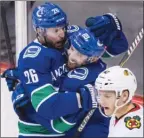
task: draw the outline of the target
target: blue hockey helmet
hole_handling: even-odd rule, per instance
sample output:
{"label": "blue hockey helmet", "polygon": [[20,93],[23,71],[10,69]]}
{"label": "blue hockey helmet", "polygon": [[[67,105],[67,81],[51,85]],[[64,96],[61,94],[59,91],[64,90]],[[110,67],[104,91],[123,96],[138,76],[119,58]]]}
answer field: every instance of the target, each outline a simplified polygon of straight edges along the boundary
{"label": "blue hockey helmet", "polygon": [[35,8],[32,14],[32,20],[34,28],[48,28],[60,26],[66,26],[67,24],[67,17],[65,13],[60,7],[55,4],[50,3],[46,3],[44,4],[39,6]]}
{"label": "blue hockey helmet", "polygon": [[97,56],[97,57],[101,56],[104,51],[105,51],[105,46],[98,40],[100,39],[95,38],[95,36],[91,33],[90,32],[88,29],[82,29],[72,35],[70,38],[71,45],[81,53],[88,56],[89,57]]}

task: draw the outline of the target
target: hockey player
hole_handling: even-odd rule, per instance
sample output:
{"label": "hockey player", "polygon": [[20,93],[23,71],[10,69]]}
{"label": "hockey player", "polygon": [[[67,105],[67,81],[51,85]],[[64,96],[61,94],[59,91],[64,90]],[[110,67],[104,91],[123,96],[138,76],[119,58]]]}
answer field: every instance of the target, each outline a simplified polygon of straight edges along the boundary
{"label": "hockey player", "polygon": [[99,101],[101,108],[101,113],[106,116],[112,116],[111,121],[110,119],[109,133],[109,137],[143,137],[143,108],[142,106],[132,102],[132,98],[134,95],[137,88],[137,83],[135,75],[127,68],[123,68],[119,66],[113,66],[100,73],[97,79],[96,80],[95,85],[98,92]]}

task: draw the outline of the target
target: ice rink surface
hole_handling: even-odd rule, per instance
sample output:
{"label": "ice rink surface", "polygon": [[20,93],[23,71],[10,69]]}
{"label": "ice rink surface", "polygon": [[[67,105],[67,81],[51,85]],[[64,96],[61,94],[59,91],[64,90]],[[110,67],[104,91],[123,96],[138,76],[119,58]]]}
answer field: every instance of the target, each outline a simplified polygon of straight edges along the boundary
{"label": "ice rink surface", "polygon": [[2,87],[1,92],[1,137],[17,137],[18,132],[17,125],[17,121],[18,119],[15,113],[14,113],[11,101],[11,94],[8,90],[6,84],[5,79],[1,78],[1,89]]}

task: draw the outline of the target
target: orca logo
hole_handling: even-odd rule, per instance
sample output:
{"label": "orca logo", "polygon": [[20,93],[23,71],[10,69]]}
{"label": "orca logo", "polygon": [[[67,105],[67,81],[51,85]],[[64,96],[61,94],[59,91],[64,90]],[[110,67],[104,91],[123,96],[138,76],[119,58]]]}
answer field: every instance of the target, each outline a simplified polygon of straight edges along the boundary
{"label": "orca logo", "polygon": [[81,68],[77,68],[69,72],[67,76],[70,78],[73,78],[81,80],[85,80],[87,78],[88,72],[89,72],[87,68],[83,67]]}
{"label": "orca logo", "polygon": [[76,25],[69,25],[67,29],[68,34],[69,33],[72,33],[77,32],[80,28]]}
{"label": "orca logo", "polygon": [[97,44],[99,47],[103,46],[103,42],[102,44],[98,38]]}
{"label": "orca logo", "polygon": [[44,7],[39,6],[38,8],[38,12],[37,10],[36,14],[38,17],[42,17],[42,16],[44,13]]}
{"label": "orca logo", "polygon": [[38,56],[39,52],[40,54],[41,48],[38,46],[31,46],[27,48],[23,56],[23,58],[27,58],[28,57],[33,58],[37,56]]}

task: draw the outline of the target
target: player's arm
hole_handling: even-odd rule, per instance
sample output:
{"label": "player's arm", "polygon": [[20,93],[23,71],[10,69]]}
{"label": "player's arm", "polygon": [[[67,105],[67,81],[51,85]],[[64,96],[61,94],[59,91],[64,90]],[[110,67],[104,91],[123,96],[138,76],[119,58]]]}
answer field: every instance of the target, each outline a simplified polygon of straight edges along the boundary
{"label": "player's arm", "polygon": [[[57,92],[53,84],[53,80],[51,72],[51,68],[56,64],[57,64],[57,60],[54,59],[55,56],[51,58],[51,56],[46,53],[41,53],[47,55],[45,56],[43,55],[39,57],[46,57],[43,59],[40,58],[40,62],[38,58],[30,58],[30,57],[23,59],[19,61],[19,65],[20,79],[25,89],[27,95],[28,95],[35,110],[39,115],[47,119],[54,119],[58,117],[63,116],[77,112],[80,108],[84,108],[88,109],[93,107],[93,102],[92,95],[87,88],[78,92],[69,92],[65,93]],[[89,99],[89,102],[86,101]],[[58,58],[58,53],[57,56]]]}
{"label": "player's arm", "polygon": [[69,130],[74,127],[77,123],[77,122],[80,118],[81,120],[83,116],[83,113],[86,111],[80,110],[76,113],[72,114],[57,118],[58,119],[51,120],[51,129],[53,129],[53,131],[59,131],[64,133],[65,132]]}
{"label": "player's arm", "polygon": [[[54,87],[53,85],[51,73],[50,71],[44,72],[40,72],[38,69],[28,68],[23,72],[22,77],[23,75],[23,85],[27,93],[36,112],[43,117],[47,119],[53,119],[57,117],[76,112],[79,110],[78,102],[78,98],[76,93],[58,93]],[[33,80],[35,81],[30,81],[27,76],[30,76],[29,72],[34,77]]]}
{"label": "player's arm", "polygon": [[111,13],[107,13],[107,14],[100,16],[93,17],[89,17],[86,21],[86,25],[90,30],[90,31],[94,33],[95,37],[98,37],[100,41],[104,43],[107,47],[107,50],[103,56],[104,57],[112,57],[122,53],[126,51],[127,51],[128,47],[128,42],[125,35],[124,34],[122,29],[122,25],[120,21],[117,16],[116,16]]}
{"label": "player's arm", "polygon": [[53,85],[52,85],[48,83],[46,84],[41,86],[35,89],[31,92],[31,96],[30,96],[32,104],[36,112],[43,117],[47,119],[55,119],[61,116],[66,116],[64,115],[72,114],[78,111],[79,111],[80,108],[84,108],[86,110],[92,109],[95,105],[96,99],[93,99],[92,97],[96,98],[95,97],[92,93],[94,93],[94,91],[90,92],[88,87],[83,88],[77,92],[71,92],[63,93],[57,92],[53,86]]}

